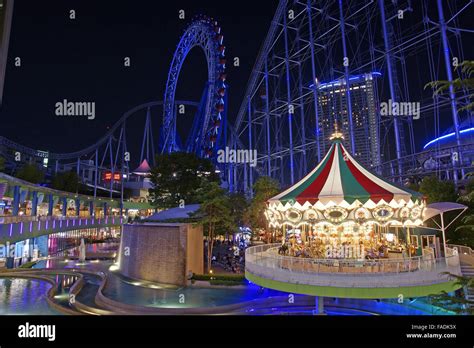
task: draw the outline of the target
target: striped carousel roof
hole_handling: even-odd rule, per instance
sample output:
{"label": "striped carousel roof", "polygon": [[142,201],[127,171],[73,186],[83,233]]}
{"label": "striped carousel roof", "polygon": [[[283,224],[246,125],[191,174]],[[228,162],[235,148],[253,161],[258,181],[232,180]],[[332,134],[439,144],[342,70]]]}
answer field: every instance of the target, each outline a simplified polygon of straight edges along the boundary
{"label": "striped carousel roof", "polygon": [[308,203],[313,205],[319,202],[325,205],[332,203],[338,205],[345,202],[350,205],[357,201],[363,204],[371,201],[375,204],[393,202],[397,203],[422,200],[422,194],[395,185],[384,180],[366,169],[353,158],[343,145],[340,137],[335,136],[329,151],[320,163],[307,175],[297,183],[278,195],[268,200],[269,205],[284,205],[288,203],[292,205],[298,203],[302,206]]}

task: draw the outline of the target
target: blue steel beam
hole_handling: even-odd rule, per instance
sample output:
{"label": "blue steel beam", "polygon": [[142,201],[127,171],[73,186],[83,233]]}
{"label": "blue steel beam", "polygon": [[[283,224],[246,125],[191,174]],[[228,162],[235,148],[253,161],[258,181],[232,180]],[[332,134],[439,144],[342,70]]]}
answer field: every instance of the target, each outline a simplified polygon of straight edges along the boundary
{"label": "blue steel beam", "polygon": [[[349,127],[350,141],[350,150],[352,154],[356,155],[357,150],[355,146],[354,128],[353,123],[352,105],[350,89],[350,79],[349,64],[344,64],[345,86],[347,106]],[[345,25],[345,17],[344,17],[342,0],[339,0],[340,25],[342,46],[343,50],[344,60],[347,59],[350,63],[350,60],[347,54],[346,40]]]}
{"label": "blue steel beam", "polygon": [[313,96],[315,115],[315,135],[317,154],[317,158],[318,164],[321,160],[320,134],[319,121],[319,117],[318,102],[316,74],[315,61],[315,49],[313,29],[312,19],[312,15],[311,0],[307,0],[307,9],[308,21],[310,46],[311,62],[312,81],[314,84],[313,92]]}
{"label": "blue steel beam", "polygon": [[288,29],[286,15],[284,15],[283,18],[284,33],[285,55],[286,77],[287,97],[288,117],[289,139],[289,143],[290,165],[290,180],[291,184],[294,184],[295,177],[294,176],[294,164],[293,141],[293,127],[292,122],[294,107],[291,103],[292,103],[291,95],[290,72],[289,56],[288,37]]}
{"label": "blue steel beam", "polygon": [[[394,78],[392,74],[393,71],[392,66],[392,61],[391,48],[387,31],[384,0],[379,0],[379,7],[381,16],[381,20],[385,50],[385,55],[387,67],[387,73],[389,81],[390,97],[393,103],[397,101],[394,85]],[[400,160],[402,156],[401,143],[400,145],[399,122],[399,118],[397,115],[393,115],[393,122],[395,138],[396,154],[397,160]],[[402,174],[402,170],[400,162],[398,162],[397,167],[397,173],[398,175]]]}
{"label": "blue steel beam", "polygon": [[[447,77],[447,81],[449,82],[449,93],[450,103],[455,135],[456,143],[458,147],[457,156],[452,157],[453,166],[458,168],[462,161],[462,152],[460,151],[461,141],[459,122],[456,103],[456,98],[453,85],[452,83],[453,79],[451,67],[451,62],[450,58],[448,41],[446,31],[446,23],[444,17],[443,5],[441,0],[437,0],[437,4],[439,17],[439,23],[443,49],[443,54],[444,58]],[[457,182],[458,178],[457,171],[454,171],[454,181]],[[464,171],[461,167],[461,176],[464,177]]]}

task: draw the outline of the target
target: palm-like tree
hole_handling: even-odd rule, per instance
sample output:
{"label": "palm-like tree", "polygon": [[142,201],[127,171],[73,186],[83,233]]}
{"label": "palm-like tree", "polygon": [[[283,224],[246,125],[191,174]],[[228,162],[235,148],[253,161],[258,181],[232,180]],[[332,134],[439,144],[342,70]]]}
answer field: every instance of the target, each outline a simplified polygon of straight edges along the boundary
{"label": "palm-like tree", "polygon": [[[470,77],[474,72],[474,61],[464,61],[459,65],[455,68],[457,69],[461,68],[462,73],[466,74],[467,78],[463,79],[462,78],[458,78],[450,82],[446,80],[433,81],[426,84],[425,88],[429,87],[433,89],[435,95],[441,94],[449,90],[449,88],[452,84],[454,91],[458,91],[463,89],[470,90],[474,89],[474,77]],[[470,103],[463,107],[458,110],[459,111],[469,110],[474,108],[474,102],[470,102]],[[474,96],[474,92],[466,96],[470,99]]]}
{"label": "palm-like tree", "polygon": [[[431,295],[432,304],[436,305],[440,307],[445,308],[454,312],[457,314],[461,314],[474,315],[474,301],[469,300],[462,296],[450,296],[447,292],[443,291],[441,294]],[[450,280],[451,279],[455,279],[455,286],[459,286],[465,289],[472,287],[474,287],[474,278],[462,276],[446,272],[441,273],[448,276]]]}

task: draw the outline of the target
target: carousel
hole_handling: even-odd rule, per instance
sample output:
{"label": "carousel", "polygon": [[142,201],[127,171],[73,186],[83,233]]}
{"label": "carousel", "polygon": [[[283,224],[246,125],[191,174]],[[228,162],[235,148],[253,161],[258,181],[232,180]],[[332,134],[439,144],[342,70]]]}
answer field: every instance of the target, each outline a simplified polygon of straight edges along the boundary
{"label": "carousel", "polygon": [[[445,229],[450,226],[445,224],[444,213],[457,210],[463,211],[467,208],[456,203],[438,203],[427,205],[423,195],[389,182],[370,172],[357,162],[343,145],[343,136],[336,128],[329,151],[318,165],[300,181],[283,192],[267,201],[265,214],[273,233],[281,235],[281,242],[247,247],[245,258],[246,262],[245,275],[248,280],[261,286],[291,293],[297,293],[317,296],[319,311],[322,297],[359,298],[380,298],[419,297],[437,293],[453,291],[460,287],[447,274],[460,274],[459,258],[456,249],[446,247]],[[439,228],[424,226],[428,219],[437,219],[440,218]],[[443,237],[444,250],[440,249],[438,233]]]}
{"label": "carousel", "polygon": [[367,170],[355,160],[342,144],[343,135],[337,131],[331,136],[332,146],[319,165],[300,181],[280,194],[268,200],[265,214],[270,227],[280,232],[282,240],[281,254],[292,256],[322,259],[328,258],[347,259],[366,259],[408,257],[421,253],[420,246],[412,242],[411,233],[413,229],[423,224],[423,215],[426,204],[422,194],[395,185],[384,180]]}

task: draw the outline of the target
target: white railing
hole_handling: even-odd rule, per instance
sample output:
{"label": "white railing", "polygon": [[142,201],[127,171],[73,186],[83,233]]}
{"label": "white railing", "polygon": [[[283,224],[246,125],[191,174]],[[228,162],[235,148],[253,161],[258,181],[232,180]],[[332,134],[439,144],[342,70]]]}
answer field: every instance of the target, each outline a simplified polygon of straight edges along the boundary
{"label": "white railing", "polygon": [[[70,220],[80,218],[77,216],[37,216],[21,215],[19,216],[1,216],[0,219],[0,224],[8,224],[12,223],[29,222],[43,221],[62,220]],[[83,218],[87,218],[85,217],[80,217]]]}
{"label": "white railing", "polygon": [[[81,216],[83,215],[78,216],[74,215],[75,216],[34,216],[23,215],[19,216],[0,216],[0,224],[4,224],[17,223],[24,222],[24,223],[28,222],[47,221],[64,221],[69,220],[71,221],[81,219],[92,219],[95,217],[89,216]],[[100,219],[111,218],[121,218],[117,215],[109,215],[105,217],[103,215]],[[99,219],[97,216],[96,219]]]}
{"label": "white railing", "polygon": [[466,255],[474,255],[474,251],[469,247],[468,246],[451,244],[447,244],[448,247],[452,249],[457,249],[458,251],[458,253]]}
{"label": "white railing", "polygon": [[460,274],[459,258],[456,253],[446,258],[436,259],[419,256],[410,258],[365,260],[349,259],[318,259],[284,256],[278,254],[275,250],[280,244],[267,244],[246,249],[246,270],[257,275],[275,280],[296,282],[301,284],[343,286],[369,287],[380,286],[396,286],[437,283],[446,281],[447,276],[442,274],[444,272]]}

